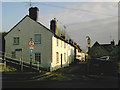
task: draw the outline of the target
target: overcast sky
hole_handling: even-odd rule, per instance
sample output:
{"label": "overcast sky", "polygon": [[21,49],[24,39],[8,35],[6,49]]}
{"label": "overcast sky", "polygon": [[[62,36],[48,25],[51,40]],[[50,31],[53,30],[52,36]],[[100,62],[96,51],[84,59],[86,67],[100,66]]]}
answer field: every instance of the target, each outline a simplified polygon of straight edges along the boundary
{"label": "overcast sky", "polygon": [[[50,20],[56,17],[59,22],[58,23],[58,28],[63,28],[63,25],[67,26],[66,27],[66,31],[72,39],[78,43],[83,49],[86,49],[87,43],[86,36],[89,35],[92,41],[91,44],[92,44],[96,41],[100,42],[101,43],[110,43],[110,42],[113,38],[116,42],[117,44],[118,36],[118,6],[117,2],[75,2],[77,3],[70,2],[64,3],[66,2],[60,2],[56,3],[50,2],[51,3],[47,2],[42,3],[40,2],[38,3],[32,3],[33,6],[37,6],[40,10],[39,11],[39,22],[49,28]],[[29,4],[30,3],[22,2],[16,2],[18,3],[12,2],[3,2],[2,5],[2,31],[8,31],[16,24],[26,15],[28,14]]]}

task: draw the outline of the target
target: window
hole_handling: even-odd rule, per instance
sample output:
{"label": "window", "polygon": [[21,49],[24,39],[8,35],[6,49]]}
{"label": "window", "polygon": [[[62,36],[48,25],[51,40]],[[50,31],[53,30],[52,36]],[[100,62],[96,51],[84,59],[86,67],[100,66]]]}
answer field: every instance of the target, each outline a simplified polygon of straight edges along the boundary
{"label": "window", "polygon": [[19,45],[19,37],[13,37],[13,44],[15,45]]}
{"label": "window", "polygon": [[12,58],[16,58],[16,54],[15,51],[12,51]]}
{"label": "window", "polygon": [[66,53],[64,53],[64,60],[66,63]]}
{"label": "window", "polygon": [[57,40],[57,47],[58,45],[58,38]]}
{"label": "window", "polygon": [[40,64],[41,62],[41,54],[39,53],[35,53],[35,63],[39,62]]}
{"label": "window", "polygon": [[61,48],[62,46],[62,40],[61,42]]}
{"label": "window", "polygon": [[35,44],[40,44],[41,42],[41,34],[35,34]]}
{"label": "window", "polygon": [[66,48],[66,43],[64,41],[64,48]]}
{"label": "window", "polygon": [[56,52],[56,63],[59,63],[59,54],[60,53]]}

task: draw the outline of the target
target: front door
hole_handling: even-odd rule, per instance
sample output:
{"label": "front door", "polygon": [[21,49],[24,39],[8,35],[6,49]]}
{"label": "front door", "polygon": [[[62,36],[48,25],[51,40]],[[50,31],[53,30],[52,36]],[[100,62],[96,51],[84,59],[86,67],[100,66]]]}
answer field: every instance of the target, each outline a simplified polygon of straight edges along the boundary
{"label": "front door", "polygon": [[61,68],[62,66],[62,53],[61,55]]}

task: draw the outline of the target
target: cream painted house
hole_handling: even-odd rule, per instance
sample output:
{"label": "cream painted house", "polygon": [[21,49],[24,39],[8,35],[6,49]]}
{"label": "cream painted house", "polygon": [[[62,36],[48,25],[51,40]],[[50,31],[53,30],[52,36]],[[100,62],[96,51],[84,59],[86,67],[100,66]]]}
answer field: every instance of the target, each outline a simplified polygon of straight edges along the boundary
{"label": "cream painted house", "polygon": [[[29,16],[27,15],[17,24],[11,29],[5,37],[5,56],[10,59],[10,58],[15,60],[17,61],[21,61],[25,64],[29,64],[35,66],[37,66],[41,68],[44,68],[50,71],[53,71],[59,68],[67,66],[74,61],[74,45],[73,45],[64,39],[64,38],[57,36],[57,26],[56,19],[52,20],[50,26],[51,24],[50,29],[46,28],[45,26],[38,22],[38,13],[39,9],[36,7],[31,7],[29,10]],[[34,47],[32,47],[33,53],[30,53],[30,47],[28,44],[29,40],[33,40],[35,43]]]}
{"label": "cream painted house", "polygon": [[85,61],[85,52],[81,49],[79,45],[77,45],[76,41],[74,45],[75,47],[75,59],[81,61]]}
{"label": "cream painted house", "polygon": [[76,49],[76,59],[78,59],[80,61],[85,61],[85,53],[83,51],[79,51],[79,49]]}

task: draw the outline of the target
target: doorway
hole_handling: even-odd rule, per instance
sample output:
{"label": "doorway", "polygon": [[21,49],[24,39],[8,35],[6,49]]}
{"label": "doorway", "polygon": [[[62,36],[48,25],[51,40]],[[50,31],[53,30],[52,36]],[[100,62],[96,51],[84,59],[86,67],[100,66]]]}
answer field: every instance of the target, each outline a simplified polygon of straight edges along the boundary
{"label": "doorway", "polygon": [[61,68],[62,66],[62,53],[61,55]]}

